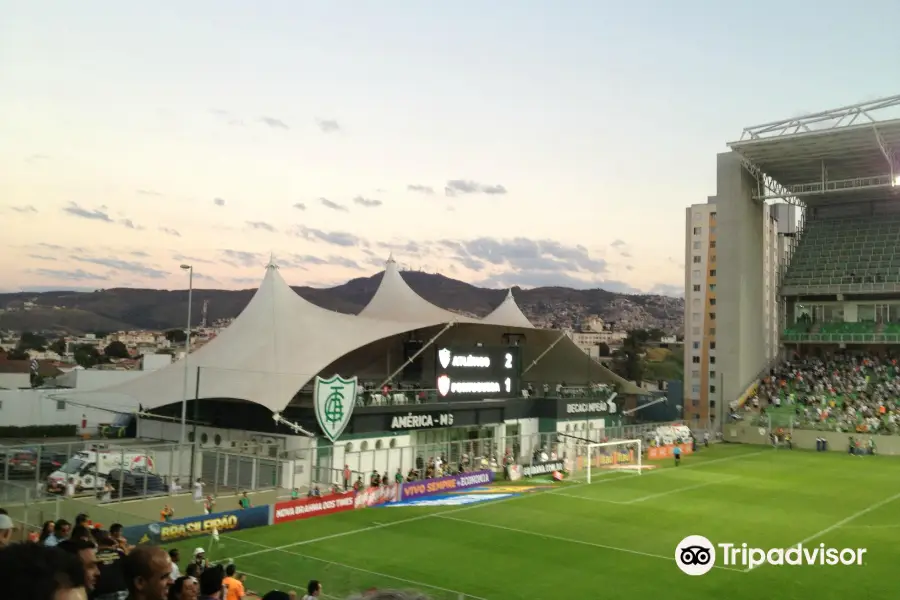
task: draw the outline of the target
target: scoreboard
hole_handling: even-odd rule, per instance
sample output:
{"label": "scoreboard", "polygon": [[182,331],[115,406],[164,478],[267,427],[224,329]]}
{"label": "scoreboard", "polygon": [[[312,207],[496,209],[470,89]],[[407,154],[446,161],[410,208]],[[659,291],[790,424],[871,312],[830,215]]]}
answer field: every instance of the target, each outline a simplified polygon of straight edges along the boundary
{"label": "scoreboard", "polygon": [[435,386],[441,399],[448,400],[472,400],[514,397],[518,395],[520,390],[521,348],[500,346],[488,347],[450,347],[438,347],[436,354],[435,374],[436,378]]}

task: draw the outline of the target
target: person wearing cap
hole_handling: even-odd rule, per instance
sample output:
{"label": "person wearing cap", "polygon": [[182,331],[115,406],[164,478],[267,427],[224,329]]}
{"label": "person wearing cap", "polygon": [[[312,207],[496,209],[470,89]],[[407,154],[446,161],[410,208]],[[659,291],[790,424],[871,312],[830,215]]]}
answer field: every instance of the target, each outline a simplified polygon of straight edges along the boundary
{"label": "person wearing cap", "polygon": [[12,543],[12,536],[14,525],[12,519],[6,514],[0,514],[0,549],[4,548]]}
{"label": "person wearing cap", "polygon": [[209,565],[209,564],[205,556],[205,550],[201,547],[197,547],[193,553],[194,564],[196,564],[198,568],[201,574]]}

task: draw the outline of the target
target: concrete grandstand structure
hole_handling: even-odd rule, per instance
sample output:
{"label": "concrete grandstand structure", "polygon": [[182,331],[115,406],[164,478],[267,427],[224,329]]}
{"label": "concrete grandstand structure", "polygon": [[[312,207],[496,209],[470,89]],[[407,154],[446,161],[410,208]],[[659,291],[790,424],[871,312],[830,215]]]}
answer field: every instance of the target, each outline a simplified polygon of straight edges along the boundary
{"label": "concrete grandstand structure", "polygon": [[728,144],[730,151],[717,156],[717,305],[718,309],[717,366],[722,375],[723,398],[714,414],[721,424],[729,401],[739,398],[770,365],[765,352],[766,295],[761,288],[764,279],[763,216],[766,204],[783,202],[802,207],[803,216],[793,244],[794,250],[782,271],[779,295],[782,342],[843,344],[862,343],[900,343],[900,264],[900,132],[900,95],[747,128],[739,141]]}

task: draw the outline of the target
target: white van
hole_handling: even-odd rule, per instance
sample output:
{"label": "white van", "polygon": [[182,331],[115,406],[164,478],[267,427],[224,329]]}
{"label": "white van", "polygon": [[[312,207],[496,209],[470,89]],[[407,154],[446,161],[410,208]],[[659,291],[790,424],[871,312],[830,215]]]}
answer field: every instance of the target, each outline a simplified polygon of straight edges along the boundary
{"label": "white van", "polygon": [[103,450],[90,450],[77,452],[58,469],[48,476],[48,486],[53,488],[64,487],[69,480],[73,478],[77,489],[88,490],[102,489],[111,470],[116,469],[138,472],[154,472],[154,460],[148,453],[113,449]]}

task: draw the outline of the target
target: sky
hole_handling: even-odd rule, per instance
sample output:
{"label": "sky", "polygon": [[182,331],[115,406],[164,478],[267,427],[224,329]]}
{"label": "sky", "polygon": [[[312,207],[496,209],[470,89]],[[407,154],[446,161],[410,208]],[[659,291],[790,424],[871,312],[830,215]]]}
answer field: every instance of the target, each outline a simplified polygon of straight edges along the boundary
{"label": "sky", "polygon": [[378,272],[390,254],[402,265],[492,287],[556,285],[678,295],[683,292],[685,207],[715,194],[715,156],[751,125],[899,93],[900,1],[865,0],[852,11],[830,0],[733,2],[652,0],[630,3],[567,1],[346,2],[191,0],[148,3],[32,0],[5,5],[0,37],[0,291],[126,287],[184,289],[188,279],[180,264],[192,264],[197,288],[255,288],[271,255],[291,285],[329,286]]}

